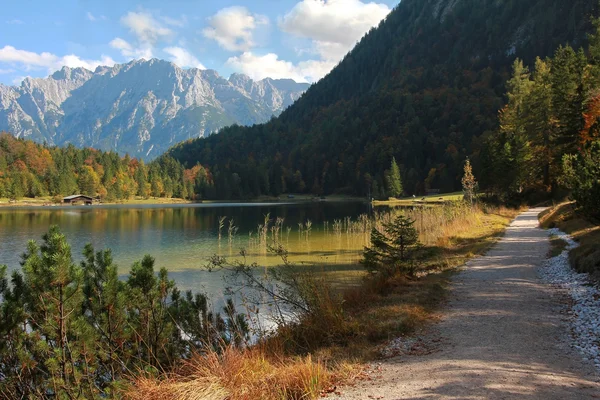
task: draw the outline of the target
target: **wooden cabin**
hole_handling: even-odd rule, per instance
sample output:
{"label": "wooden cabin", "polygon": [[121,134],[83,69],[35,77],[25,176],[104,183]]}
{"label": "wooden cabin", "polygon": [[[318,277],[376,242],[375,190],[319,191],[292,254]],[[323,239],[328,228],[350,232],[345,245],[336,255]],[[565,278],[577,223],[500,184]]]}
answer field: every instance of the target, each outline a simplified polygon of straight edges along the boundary
{"label": "wooden cabin", "polygon": [[93,198],[89,196],[83,195],[72,195],[63,198],[63,203],[69,205],[76,205],[80,204],[87,205],[92,205],[93,201]]}

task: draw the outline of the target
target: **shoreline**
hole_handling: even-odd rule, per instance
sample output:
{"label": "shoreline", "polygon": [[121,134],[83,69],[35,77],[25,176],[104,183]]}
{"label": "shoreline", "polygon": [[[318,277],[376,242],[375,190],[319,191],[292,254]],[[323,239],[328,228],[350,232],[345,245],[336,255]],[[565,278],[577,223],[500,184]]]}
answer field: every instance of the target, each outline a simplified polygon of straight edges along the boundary
{"label": "shoreline", "polygon": [[152,198],[148,199],[138,198],[108,202],[101,202],[95,203],[90,206],[78,205],[72,205],[61,203],[56,203],[51,197],[31,198],[25,198],[15,201],[11,201],[5,198],[0,199],[0,209],[5,208],[56,207],[86,207],[109,206],[133,206],[140,205],[147,206],[190,205],[190,206],[202,204],[210,205],[213,204],[253,204],[257,203],[266,204],[291,204],[329,202],[368,202],[364,198],[348,196],[329,196],[325,198],[318,198],[313,196],[303,195],[290,195],[294,197],[286,195],[279,198],[269,197],[264,196],[252,199],[228,200],[188,200],[177,198]]}
{"label": "shoreline", "polygon": [[390,198],[387,200],[373,200],[372,203],[375,206],[391,206],[389,207],[404,206],[429,205],[440,205],[448,202],[459,201],[463,199],[463,192],[453,192],[455,193],[437,194],[424,196],[403,198]]}

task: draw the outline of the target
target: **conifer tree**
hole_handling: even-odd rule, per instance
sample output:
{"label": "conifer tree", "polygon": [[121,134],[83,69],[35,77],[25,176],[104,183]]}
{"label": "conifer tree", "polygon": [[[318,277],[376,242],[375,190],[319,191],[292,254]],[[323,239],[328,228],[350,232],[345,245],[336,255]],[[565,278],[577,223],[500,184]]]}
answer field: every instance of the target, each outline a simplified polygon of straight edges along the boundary
{"label": "conifer tree", "polygon": [[403,191],[401,176],[400,171],[394,156],[391,163],[390,170],[386,174],[386,181],[388,194],[392,197],[400,197]]}
{"label": "conifer tree", "polygon": [[371,233],[371,246],[364,249],[363,258],[361,262],[367,271],[372,274],[378,274],[384,277],[389,277],[399,272],[404,273],[409,273],[413,272],[412,258],[415,250],[420,246],[418,238],[418,233],[414,225],[414,221],[400,214],[392,222],[384,224],[383,233],[374,227]]}
{"label": "conifer tree", "polygon": [[124,375],[143,370],[163,371],[178,361],[209,346],[218,351],[222,344],[243,345],[248,337],[248,327],[244,316],[237,313],[232,302],[227,303],[223,314],[210,312],[208,300],[203,294],[181,296],[163,267],[155,276],[153,258],[148,256],[133,265],[127,282],[120,279],[109,250],[95,252],[91,245],[85,246],[83,262],[79,265],[73,263],[70,246],[58,228],[53,226],[44,237],[41,246],[31,240],[22,262],[22,272],[14,272],[9,285],[5,265],[0,267],[0,398],[109,398],[114,396]]}
{"label": "conifer tree", "polygon": [[531,150],[535,161],[531,166],[531,177],[534,182],[537,177],[542,177],[542,182],[546,189],[550,189],[553,183],[557,172],[555,167],[554,144],[556,140],[557,121],[554,115],[552,105],[552,91],[550,66],[544,61],[538,58],[535,65],[535,70],[533,76],[533,84],[531,92],[527,100],[526,109],[526,116],[524,121],[531,145]]}

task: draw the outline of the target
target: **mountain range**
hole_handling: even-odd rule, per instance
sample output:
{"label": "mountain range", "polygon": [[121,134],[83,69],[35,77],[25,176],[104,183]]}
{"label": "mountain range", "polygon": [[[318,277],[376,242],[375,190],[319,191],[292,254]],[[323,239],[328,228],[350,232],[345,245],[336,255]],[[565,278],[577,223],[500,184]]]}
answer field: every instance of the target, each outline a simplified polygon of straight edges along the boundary
{"label": "mountain range", "polygon": [[87,146],[105,150],[114,150],[144,159],[153,159],[178,142],[193,138],[205,137],[231,124],[251,125],[267,121],[281,112],[299,98],[309,85],[288,79],[264,79],[256,82],[244,75],[234,74],[227,80],[213,70],[182,69],[170,62],[156,59],[133,61],[111,67],[99,67],[93,72],[85,69],[64,67],[47,78],[25,78],[19,86],[0,85],[0,131],[7,131],[16,136],[54,145],[74,144],[79,147]]}

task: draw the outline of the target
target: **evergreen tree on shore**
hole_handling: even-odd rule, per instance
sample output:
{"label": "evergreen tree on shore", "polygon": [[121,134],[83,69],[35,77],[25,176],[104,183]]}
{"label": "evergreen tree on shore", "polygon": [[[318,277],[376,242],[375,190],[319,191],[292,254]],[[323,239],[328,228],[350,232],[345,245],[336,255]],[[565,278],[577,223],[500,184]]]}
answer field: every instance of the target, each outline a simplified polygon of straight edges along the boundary
{"label": "evergreen tree on shore", "polygon": [[180,293],[163,267],[156,273],[153,257],[148,256],[133,264],[127,280],[120,279],[109,250],[95,252],[91,244],[85,247],[82,264],[74,263],[69,242],[55,225],[44,236],[41,244],[31,241],[22,259],[22,271],[14,271],[9,282],[6,266],[0,266],[0,398],[25,398],[90,399],[114,398],[118,386],[126,376],[139,371],[163,371],[195,352],[210,348],[216,351],[229,344],[243,346],[248,336],[248,327],[244,315],[236,313],[233,303],[227,303],[222,313],[211,313],[209,300],[203,294]]}
{"label": "evergreen tree on shore", "polygon": [[391,163],[390,170],[386,171],[386,181],[387,189],[389,196],[394,197],[400,197],[403,191],[402,182],[400,171],[394,156]]}

